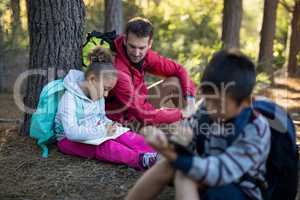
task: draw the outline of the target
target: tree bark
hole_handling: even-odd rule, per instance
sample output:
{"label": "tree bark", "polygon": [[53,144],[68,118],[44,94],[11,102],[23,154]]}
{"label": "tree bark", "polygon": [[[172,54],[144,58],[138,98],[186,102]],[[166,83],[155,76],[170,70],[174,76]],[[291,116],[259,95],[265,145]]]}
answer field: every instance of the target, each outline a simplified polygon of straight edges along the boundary
{"label": "tree bark", "polygon": [[49,0],[45,1],[29,0],[27,2],[28,13],[30,46],[29,70],[34,70],[35,75],[28,76],[26,94],[24,99],[24,103],[27,108],[25,110],[24,123],[21,129],[21,134],[28,134],[31,115],[30,110],[36,108],[40,93],[44,85],[50,81],[63,76],[72,68],[79,69],[82,63],[81,54],[83,40],[84,26],[85,10],[83,0]]}
{"label": "tree bark", "polygon": [[300,76],[300,0],[295,0],[295,5],[293,11],[293,15],[291,25],[291,30],[290,47],[289,54],[287,72],[288,70],[288,75],[289,77],[293,77]]}
{"label": "tree bark", "polygon": [[[5,50],[4,43],[4,33],[2,21],[0,21],[0,91],[1,93],[4,89],[4,83],[5,75],[4,77],[5,71],[4,66],[5,68],[4,62],[5,64],[4,59],[4,48]],[[0,9],[0,18],[1,18],[3,13],[2,12]]]}
{"label": "tree bark", "polygon": [[222,31],[222,40],[224,48],[239,48],[240,46],[240,30],[242,18],[243,9],[242,4],[242,0],[224,0],[223,16]]}
{"label": "tree bark", "polygon": [[259,53],[258,60],[258,71],[261,72],[266,72],[269,76],[270,74],[271,81],[273,81],[273,45],[275,36],[276,24],[276,15],[278,4],[278,0],[265,0],[264,3],[264,12],[262,25],[261,32],[261,37]]}
{"label": "tree bark", "polygon": [[105,0],[105,22],[104,29],[105,31],[109,31],[116,30],[117,34],[120,34],[123,30],[123,13],[122,0]]}

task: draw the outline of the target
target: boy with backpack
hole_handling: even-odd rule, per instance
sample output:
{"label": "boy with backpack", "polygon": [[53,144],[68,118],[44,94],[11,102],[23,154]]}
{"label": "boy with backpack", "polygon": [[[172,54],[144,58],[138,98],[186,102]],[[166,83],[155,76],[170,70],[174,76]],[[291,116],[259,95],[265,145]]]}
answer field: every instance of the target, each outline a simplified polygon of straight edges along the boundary
{"label": "boy with backpack", "polygon": [[244,55],[237,51],[231,50],[223,50],[214,55],[204,72],[200,88],[204,102],[193,116],[186,122],[187,126],[181,134],[186,138],[193,138],[193,142],[198,153],[174,150],[163,132],[153,127],[148,127],[143,130],[149,143],[160,153],[166,157],[144,174],[128,194],[127,199],[153,199],[173,178],[176,192],[176,199],[229,199],[234,200],[253,199],[262,200],[264,195],[264,187],[268,187],[265,176],[266,166],[271,144],[271,137],[269,124],[265,118],[251,106],[251,97],[256,79],[255,65]]}

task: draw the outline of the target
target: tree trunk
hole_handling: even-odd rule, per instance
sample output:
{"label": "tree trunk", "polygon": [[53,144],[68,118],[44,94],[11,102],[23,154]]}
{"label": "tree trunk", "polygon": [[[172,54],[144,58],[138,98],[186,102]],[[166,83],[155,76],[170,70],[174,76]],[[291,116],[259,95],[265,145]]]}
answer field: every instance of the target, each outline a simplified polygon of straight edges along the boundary
{"label": "tree trunk", "polygon": [[264,5],[264,12],[262,25],[261,32],[261,37],[259,53],[258,62],[258,71],[261,72],[266,72],[269,76],[270,74],[271,81],[273,81],[273,44],[275,36],[276,24],[276,15],[278,4],[278,0],[265,0]]}
{"label": "tree trunk", "polygon": [[12,39],[13,47],[17,47],[16,46],[18,43],[21,31],[22,30],[20,18],[20,0],[11,0],[10,2],[10,6],[12,10],[12,20],[11,24],[12,30]]}
{"label": "tree trunk", "polygon": [[161,2],[161,0],[153,0],[156,6],[159,6]]}
{"label": "tree trunk", "polygon": [[242,18],[243,9],[242,6],[242,0],[224,0],[223,16],[222,31],[222,40],[224,48],[239,48],[240,46],[240,30]]}
{"label": "tree trunk", "polygon": [[[4,66],[5,68],[4,62],[5,64],[4,60],[5,56],[4,58],[4,48],[5,50],[4,43],[4,32],[3,27],[1,19],[0,22],[0,91],[1,93],[4,89],[4,83],[5,75],[4,77],[5,71]],[[2,18],[2,12],[0,9],[0,19]]]}
{"label": "tree trunk", "polygon": [[30,45],[29,70],[34,70],[34,74],[28,77],[26,95],[24,99],[25,109],[25,114],[23,127],[21,129],[21,134],[28,134],[31,116],[31,112],[36,107],[42,87],[48,82],[64,75],[72,68],[80,69],[82,63],[81,54],[83,40],[84,24],[85,12],[83,0],[65,0],[61,1],[53,0],[42,1],[32,0],[28,0],[27,3],[28,13],[29,31]]}
{"label": "tree trunk", "polygon": [[105,0],[105,22],[104,29],[105,31],[109,31],[116,30],[117,34],[120,34],[123,30],[123,13],[122,0]]}
{"label": "tree trunk", "polygon": [[295,5],[294,7],[292,20],[291,25],[291,31],[290,46],[288,64],[288,68],[287,66],[288,71],[288,75],[291,77],[300,76],[300,0],[295,0]]}

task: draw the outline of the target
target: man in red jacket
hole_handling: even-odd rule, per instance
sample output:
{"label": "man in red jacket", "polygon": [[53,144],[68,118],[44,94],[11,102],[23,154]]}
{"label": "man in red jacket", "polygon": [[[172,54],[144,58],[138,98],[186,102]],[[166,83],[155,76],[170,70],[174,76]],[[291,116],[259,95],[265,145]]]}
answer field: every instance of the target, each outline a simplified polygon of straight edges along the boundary
{"label": "man in red jacket", "polygon": [[[142,18],[133,18],[126,24],[125,34],[122,34],[114,40],[115,56],[115,66],[118,71],[118,80],[116,85],[111,91],[106,102],[106,110],[107,114],[112,120],[124,123],[135,121],[141,122],[143,124],[158,124],[172,123],[183,119],[183,112],[180,108],[193,105],[195,101],[195,87],[187,72],[182,66],[171,60],[162,56],[151,50],[153,33],[153,27],[149,20]],[[149,89],[145,84],[145,72],[165,78],[164,80]],[[171,99],[177,108],[161,108],[167,99]]]}

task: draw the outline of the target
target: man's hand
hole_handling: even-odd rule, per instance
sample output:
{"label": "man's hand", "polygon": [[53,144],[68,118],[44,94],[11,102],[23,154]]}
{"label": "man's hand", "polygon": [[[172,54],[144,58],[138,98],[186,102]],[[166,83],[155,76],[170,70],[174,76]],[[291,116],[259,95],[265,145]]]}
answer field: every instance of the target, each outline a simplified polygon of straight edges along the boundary
{"label": "man's hand", "polygon": [[181,111],[183,119],[184,118],[189,118],[196,110],[195,101],[195,97],[191,96],[187,96],[186,99],[186,105],[185,109],[184,109]]}
{"label": "man's hand", "polygon": [[164,132],[157,128],[153,126],[147,126],[141,129],[141,133],[145,136],[146,141],[156,150],[166,158],[166,159],[171,160],[176,160],[177,156],[177,154],[172,148],[169,144],[166,136]]}

